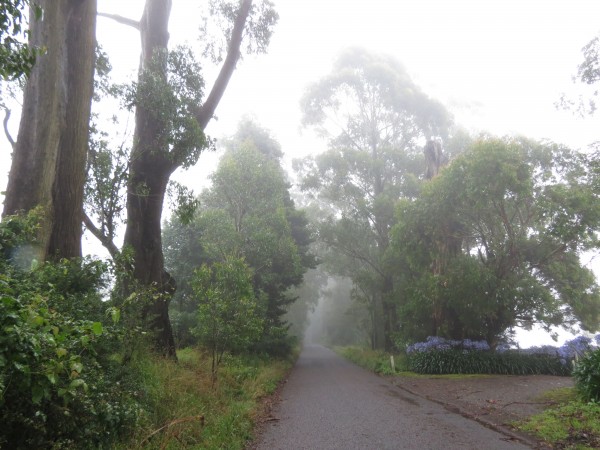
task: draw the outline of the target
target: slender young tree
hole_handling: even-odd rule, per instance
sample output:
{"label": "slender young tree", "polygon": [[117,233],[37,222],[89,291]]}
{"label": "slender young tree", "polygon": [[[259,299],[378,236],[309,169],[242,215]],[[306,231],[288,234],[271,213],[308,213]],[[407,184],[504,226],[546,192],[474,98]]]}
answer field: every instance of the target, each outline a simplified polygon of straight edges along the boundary
{"label": "slender young tree", "polygon": [[31,23],[29,46],[33,48],[45,48],[46,52],[38,58],[25,87],[22,115],[17,140],[14,144],[12,165],[10,170],[3,215],[10,215],[29,211],[40,206],[43,216],[43,222],[38,237],[39,259],[81,256],[81,249],[83,194],[90,113],[93,88],[96,10],[96,0],[40,0],[35,2],[43,9],[43,20],[35,20],[38,14],[36,7],[31,8]]}

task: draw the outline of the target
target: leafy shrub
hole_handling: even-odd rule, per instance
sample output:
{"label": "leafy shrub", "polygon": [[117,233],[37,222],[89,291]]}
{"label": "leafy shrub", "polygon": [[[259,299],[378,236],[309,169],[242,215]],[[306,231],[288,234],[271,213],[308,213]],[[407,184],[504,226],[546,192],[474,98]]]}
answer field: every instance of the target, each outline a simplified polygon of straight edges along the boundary
{"label": "leafy shrub", "polygon": [[408,358],[408,363],[411,370],[418,373],[427,374],[494,374],[517,375],[543,374],[558,375],[570,375],[569,367],[561,363],[559,358],[545,355],[528,355],[513,350],[500,353],[488,351],[473,351],[452,349],[433,350],[411,353]]}
{"label": "leafy shrub", "polygon": [[573,371],[573,375],[575,379],[577,389],[585,401],[590,401],[600,403],[600,349],[595,349],[584,355],[575,365]]}
{"label": "leafy shrub", "polygon": [[111,350],[119,346],[121,333],[111,318],[105,314],[106,306],[98,292],[104,285],[104,266],[100,263],[88,260],[38,264],[21,264],[15,257],[26,242],[31,241],[36,229],[28,219],[8,218],[0,224],[0,424],[0,447],[15,448],[72,448],[108,446],[135,425],[140,412],[132,379],[124,368],[113,359]]}
{"label": "leafy shrub", "polygon": [[486,373],[509,374],[538,374],[569,375],[575,361],[595,348],[594,341],[600,342],[600,334],[592,339],[584,336],[578,336],[559,347],[547,345],[532,347],[525,349],[511,349],[505,344],[497,346],[493,353],[486,341],[458,340],[451,340],[436,336],[429,336],[425,342],[419,342],[408,346],[406,351],[409,356],[409,364],[412,370],[421,373]]}

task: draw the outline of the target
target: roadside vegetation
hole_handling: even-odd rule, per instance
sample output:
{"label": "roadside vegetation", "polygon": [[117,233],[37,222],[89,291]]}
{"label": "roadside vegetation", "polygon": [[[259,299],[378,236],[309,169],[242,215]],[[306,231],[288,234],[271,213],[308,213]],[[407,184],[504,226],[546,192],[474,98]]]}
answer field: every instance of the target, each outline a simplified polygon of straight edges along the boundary
{"label": "roadside vegetation", "polygon": [[250,437],[261,408],[261,399],[272,393],[291,366],[297,351],[289,352],[286,358],[233,350],[229,345],[220,350],[219,377],[216,377],[212,348],[207,345],[179,349],[177,359],[163,357],[151,351],[151,339],[142,331],[139,310],[132,306],[103,298],[100,294],[107,287],[109,266],[95,261],[62,261],[23,267],[18,259],[36,229],[37,219],[31,215],[27,220],[7,218],[0,225],[0,417],[0,446],[14,448],[82,448],[83,443],[90,448],[242,448]]}
{"label": "roadside vegetation", "polygon": [[[290,366],[309,311],[319,308],[319,334],[331,345],[364,344],[375,350],[342,349],[343,354],[369,369],[386,374],[409,370],[423,374],[506,373],[574,374],[588,413],[598,401],[598,356],[590,353],[592,342],[579,339],[560,349],[509,350],[515,327],[578,327],[591,333],[600,329],[600,284],[579,256],[600,248],[600,147],[583,152],[554,143],[519,137],[471,136],[455,122],[450,110],[419,88],[399,61],[359,48],[347,49],[337,58],[330,74],[309,85],[301,101],[302,123],[327,141],[327,150],[293,162],[294,175],[287,174],[283,148],[270,132],[248,118],[218,143],[205,132],[242,56],[266,52],[279,15],[270,0],[212,0],[197,17],[202,41],[189,47],[169,45],[170,0],[144,0],[142,21],[97,11],[97,2],[7,0],[0,2],[0,105],[5,111],[4,132],[13,154],[0,225],[0,448],[241,448],[250,437],[261,399],[272,392]],[[109,58],[96,44],[95,27],[99,15],[139,31],[142,46],[138,76],[114,81]],[[218,148],[224,151],[207,187],[198,194],[170,179],[176,171],[194,166],[204,152]],[[582,83],[595,84],[600,80],[597,37],[586,47],[578,75]],[[84,229],[108,251],[109,260],[84,256],[82,245]],[[10,105],[22,105],[17,139],[10,135]],[[22,15],[30,4],[29,21]]]}
{"label": "roadside vegetation", "polygon": [[211,353],[197,348],[189,348],[178,351],[179,364],[167,359],[144,358],[133,364],[141,376],[139,388],[145,393],[146,414],[130,440],[120,445],[121,448],[137,448],[160,449],[166,448],[207,449],[242,449],[253,436],[253,431],[262,412],[262,399],[273,393],[293,364],[293,359],[271,359],[257,356],[225,355],[220,366],[218,383],[213,383]]}
{"label": "roadside vegetation", "polygon": [[[391,375],[399,372],[403,372],[408,370],[407,360],[404,354],[398,353],[391,355],[383,351],[363,348],[355,346],[349,346],[347,347],[334,347],[334,351],[360,366],[371,371],[384,375]],[[392,363],[391,359],[392,355],[394,362],[394,368],[392,368]]]}
{"label": "roadside vegetation", "polygon": [[600,448],[600,349],[596,349],[585,354],[581,359],[576,362],[573,372],[576,384],[574,389],[570,392],[559,392],[553,398],[561,400],[559,404],[519,424],[517,428],[533,434],[554,448],[577,449],[595,449]]}
{"label": "roadside vegetation", "polygon": [[580,450],[586,449],[596,449],[600,447],[600,404],[575,400],[550,408],[541,414],[532,417],[526,421],[517,425],[519,429],[532,434],[553,448]]}

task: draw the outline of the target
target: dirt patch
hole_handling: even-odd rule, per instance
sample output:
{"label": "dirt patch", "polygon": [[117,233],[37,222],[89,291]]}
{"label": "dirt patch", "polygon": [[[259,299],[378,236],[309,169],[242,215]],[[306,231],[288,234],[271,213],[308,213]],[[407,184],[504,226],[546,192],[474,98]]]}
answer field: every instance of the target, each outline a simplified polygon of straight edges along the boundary
{"label": "dirt patch", "polygon": [[417,395],[442,404],[452,411],[457,412],[491,427],[509,434],[514,434],[531,445],[542,447],[531,437],[514,430],[511,423],[541,412],[554,403],[541,398],[543,394],[551,390],[573,386],[573,380],[569,377],[562,377],[541,375],[529,376],[493,376],[460,377],[456,378],[409,376],[386,377],[391,382],[399,387]]}

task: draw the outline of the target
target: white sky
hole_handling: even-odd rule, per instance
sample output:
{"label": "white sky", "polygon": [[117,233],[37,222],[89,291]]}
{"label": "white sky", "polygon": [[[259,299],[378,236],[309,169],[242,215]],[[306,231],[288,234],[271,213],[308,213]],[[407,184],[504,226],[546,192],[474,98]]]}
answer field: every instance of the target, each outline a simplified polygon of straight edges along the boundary
{"label": "white sky", "polygon": [[[547,138],[580,148],[600,138],[600,118],[581,119],[554,107],[562,92],[573,92],[572,78],[582,58],[581,48],[600,32],[600,0],[275,0],[280,17],[268,54],[248,57],[239,64],[217,112],[218,121],[209,124],[208,133],[216,138],[233,134],[242,115],[251,114],[262,127],[269,128],[282,145],[288,159],[324,150],[325,143],[318,141],[310,131],[300,130],[299,100],[307,84],[329,73],[332,62],[343,48],[357,45],[379,53],[391,54],[404,64],[416,82],[427,93],[443,102],[453,112],[458,123],[472,130],[486,130],[500,135],[520,133],[533,138]],[[134,79],[139,59],[139,37],[136,31],[103,18],[98,19],[98,40],[108,53],[116,73]],[[173,0],[171,28],[172,44],[188,41],[192,46],[197,35],[200,2],[196,0]],[[216,155],[202,155],[196,168],[175,175],[178,179],[198,189],[216,165]],[[99,11],[121,14],[136,19],[141,16],[144,0],[99,0]],[[4,190],[10,163],[9,145],[2,139],[0,150],[0,190]],[[11,125],[15,136],[18,122],[13,118]]]}

